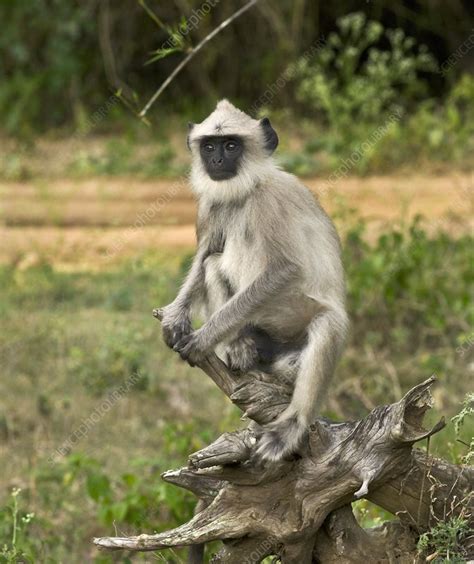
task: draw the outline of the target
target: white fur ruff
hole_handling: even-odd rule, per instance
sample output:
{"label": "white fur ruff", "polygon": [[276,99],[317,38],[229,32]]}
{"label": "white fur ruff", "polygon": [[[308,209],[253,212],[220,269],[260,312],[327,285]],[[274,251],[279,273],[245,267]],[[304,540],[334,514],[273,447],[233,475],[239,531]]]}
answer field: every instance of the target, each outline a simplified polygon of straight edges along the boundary
{"label": "white fur ruff", "polygon": [[210,178],[206,171],[200,159],[194,159],[190,175],[191,185],[196,194],[200,198],[205,198],[208,203],[221,203],[242,200],[249,196],[254,189],[265,180],[265,174],[268,170],[268,156],[265,161],[248,158],[243,158],[239,173],[234,177],[228,180],[215,181]]}

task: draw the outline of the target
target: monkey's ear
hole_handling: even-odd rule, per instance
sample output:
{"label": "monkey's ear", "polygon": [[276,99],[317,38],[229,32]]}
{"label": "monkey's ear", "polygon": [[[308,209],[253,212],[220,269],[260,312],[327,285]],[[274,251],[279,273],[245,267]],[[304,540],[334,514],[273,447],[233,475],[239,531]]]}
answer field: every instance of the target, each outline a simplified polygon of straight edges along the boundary
{"label": "monkey's ear", "polygon": [[190,144],[190,134],[193,129],[195,124],[191,122],[188,122],[188,129],[187,142],[187,146],[189,150],[191,149]]}
{"label": "monkey's ear", "polygon": [[264,134],[265,148],[271,155],[275,150],[279,143],[278,135],[271,125],[269,118],[264,118],[259,122]]}

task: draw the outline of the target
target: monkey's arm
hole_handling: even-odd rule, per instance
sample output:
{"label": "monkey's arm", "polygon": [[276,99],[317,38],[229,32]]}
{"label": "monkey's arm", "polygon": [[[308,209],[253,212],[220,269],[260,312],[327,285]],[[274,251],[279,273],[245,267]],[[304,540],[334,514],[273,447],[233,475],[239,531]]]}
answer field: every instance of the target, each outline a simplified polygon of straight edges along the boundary
{"label": "monkey's arm", "polygon": [[234,296],[204,324],[202,328],[182,338],[174,347],[183,359],[189,361],[192,366],[201,360],[213,347],[224,339],[229,334],[241,328],[248,322],[251,315],[270,298],[276,295],[294,279],[298,276],[299,268],[295,263],[285,262],[271,265],[246,288]]}
{"label": "monkey's arm", "polygon": [[190,309],[195,298],[202,292],[204,279],[203,262],[207,254],[202,245],[198,250],[193,260],[191,268],[174,301],[160,310],[162,318],[162,326],[164,339],[167,345],[173,348],[184,336],[189,334],[192,330],[190,315]]}
{"label": "monkey's arm", "polygon": [[179,309],[189,311],[195,298],[203,291],[204,274],[203,263],[207,255],[207,250],[201,247],[198,250],[194,258],[189,272],[178,293],[178,294],[173,303],[174,306]]}

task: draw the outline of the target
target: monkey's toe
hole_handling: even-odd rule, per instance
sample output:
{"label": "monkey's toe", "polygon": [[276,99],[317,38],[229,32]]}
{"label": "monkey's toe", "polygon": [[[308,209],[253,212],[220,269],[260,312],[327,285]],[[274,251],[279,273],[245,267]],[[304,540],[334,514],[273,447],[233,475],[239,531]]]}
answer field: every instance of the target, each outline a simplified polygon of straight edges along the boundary
{"label": "monkey's toe", "polygon": [[280,435],[275,431],[269,431],[264,433],[260,439],[256,454],[257,454],[257,457],[265,461],[274,462],[282,460],[288,453],[287,448]]}
{"label": "monkey's toe", "polygon": [[306,426],[299,421],[297,414],[292,416],[278,419],[267,427],[260,438],[256,453],[259,458],[267,461],[276,462],[295,454],[297,452],[306,433]]}

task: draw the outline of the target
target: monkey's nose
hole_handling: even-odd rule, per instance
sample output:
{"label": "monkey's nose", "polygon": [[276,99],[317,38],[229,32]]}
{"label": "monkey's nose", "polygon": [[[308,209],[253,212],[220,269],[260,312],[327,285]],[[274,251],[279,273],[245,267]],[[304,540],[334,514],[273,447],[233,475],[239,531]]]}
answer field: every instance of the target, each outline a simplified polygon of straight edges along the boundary
{"label": "monkey's nose", "polygon": [[216,158],[212,159],[212,163],[216,166],[222,166],[223,162],[223,158],[222,157],[220,158]]}

